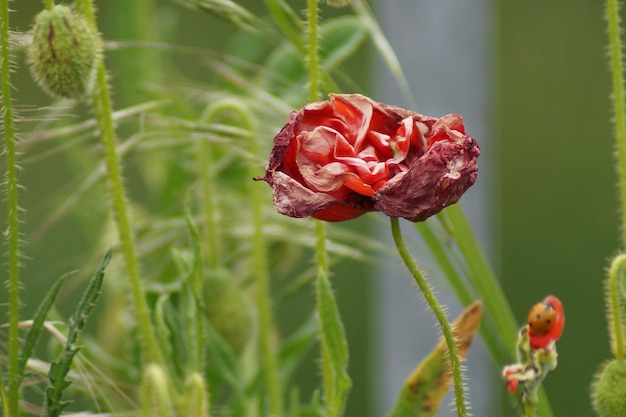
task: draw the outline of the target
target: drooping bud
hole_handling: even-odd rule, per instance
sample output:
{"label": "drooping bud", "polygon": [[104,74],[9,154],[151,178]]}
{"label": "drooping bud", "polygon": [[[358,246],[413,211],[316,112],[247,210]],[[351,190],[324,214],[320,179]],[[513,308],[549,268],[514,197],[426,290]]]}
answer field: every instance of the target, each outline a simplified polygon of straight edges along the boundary
{"label": "drooping bud", "polygon": [[592,387],[592,399],[594,408],[600,417],[626,417],[626,361],[612,360],[603,365],[600,370]]}
{"label": "drooping bud", "polygon": [[215,270],[210,272],[204,284],[203,291],[204,310],[205,316],[215,329],[231,348],[235,354],[239,354],[244,350],[254,333],[254,323],[252,315],[252,308],[250,302],[242,288],[236,283],[228,272],[223,270]]}
{"label": "drooping bud", "polygon": [[44,10],[36,16],[34,26],[32,30],[33,39],[28,49],[28,58],[33,76],[42,89],[51,95],[75,99],[80,99],[90,94],[93,89],[97,68],[102,56],[102,48],[100,38],[94,27],[83,17],[72,11],[68,6],[56,5],[50,10]]}

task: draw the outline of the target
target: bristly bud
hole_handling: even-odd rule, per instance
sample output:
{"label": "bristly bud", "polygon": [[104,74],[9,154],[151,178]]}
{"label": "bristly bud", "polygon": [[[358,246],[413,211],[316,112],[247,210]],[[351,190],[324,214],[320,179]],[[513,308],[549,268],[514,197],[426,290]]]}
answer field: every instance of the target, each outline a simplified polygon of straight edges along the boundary
{"label": "bristly bud", "polygon": [[97,32],[85,18],[72,11],[68,6],[56,5],[50,10],[43,10],[36,16],[34,26],[32,30],[33,39],[28,49],[28,58],[33,76],[42,89],[51,95],[75,99],[80,99],[90,94],[93,89],[97,68],[102,58],[102,48],[100,38]]}
{"label": "bristly bud", "polygon": [[600,417],[626,417],[626,361],[612,360],[602,366],[592,386],[592,399],[594,408]]}
{"label": "bristly bud", "polygon": [[342,7],[347,6],[350,2],[350,0],[328,0],[326,1],[330,6],[337,7]]}

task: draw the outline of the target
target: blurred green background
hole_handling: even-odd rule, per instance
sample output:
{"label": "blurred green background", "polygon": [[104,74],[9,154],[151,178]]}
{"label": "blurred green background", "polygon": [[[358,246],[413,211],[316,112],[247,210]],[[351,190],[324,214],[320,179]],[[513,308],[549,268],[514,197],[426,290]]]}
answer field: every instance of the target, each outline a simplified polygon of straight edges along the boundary
{"label": "blurred green background", "polygon": [[[494,102],[491,122],[496,152],[495,227],[496,268],[519,322],[523,322],[530,306],[550,292],[559,296],[567,309],[567,326],[559,347],[559,368],[547,378],[546,385],[556,416],[590,416],[589,385],[597,366],[610,356],[603,302],[603,278],[609,257],[617,252],[620,244],[609,99],[609,77],[607,67],[605,26],[602,3],[594,0],[549,1],[541,0],[511,1],[492,1],[493,27]],[[90,244],[93,231],[79,228],[80,216],[103,216],[102,197],[95,194],[92,213],[75,213],[44,232],[35,234],[71,178],[65,157],[57,156],[38,162],[25,153],[21,181],[28,191],[21,193],[21,205],[28,210],[24,216],[25,253],[29,258],[23,271],[25,293],[23,315],[28,318],[53,279],[72,268],[90,272],[96,264]],[[351,346],[351,374],[354,381],[347,416],[370,417],[372,376],[371,324],[373,295],[370,285],[376,277],[363,278],[366,267],[342,264],[334,273],[336,289]],[[185,10],[163,0],[159,16],[167,29],[169,19],[185,23],[171,34],[156,34],[181,44],[220,50],[233,27],[210,16]],[[128,39],[138,32],[118,18],[133,3],[128,0],[100,1],[100,20],[106,40]],[[12,82],[19,90],[15,97],[21,106],[35,106],[51,102],[30,82],[30,76],[22,66]],[[376,80],[368,79],[373,58],[365,48],[347,67],[367,94]],[[19,30],[27,29],[34,14],[41,8],[40,1],[15,2],[12,26]],[[205,69],[182,58],[176,60],[177,69],[202,81]],[[313,356],[310,365],[301,371],[306,386],[318,376]],[[115,85],[116,60],[124,59],[121,52],[107,54]],[[241,2],[259,13],[265,13],[262,1]],[[141,185],[129,180],[132,195],[141,197]],[[63,303],[70,303],[77,296],[66,290]],[[116,103],[125,103],[126,97],[116,95]],[[297,309],[298,301],[284,308]],[[303,9],[304,1],[292,3]],[[364,227],[366,220],[354,226]]]}

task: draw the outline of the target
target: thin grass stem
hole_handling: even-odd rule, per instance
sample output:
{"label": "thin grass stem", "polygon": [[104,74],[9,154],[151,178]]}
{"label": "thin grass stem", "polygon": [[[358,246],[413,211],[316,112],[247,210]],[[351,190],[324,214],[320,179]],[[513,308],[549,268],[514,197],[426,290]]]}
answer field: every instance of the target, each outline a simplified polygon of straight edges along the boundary
{"label": "thin grass stem", "polygon": [[445,340],[447,345],[449,359],[453,377],[453,384],[455,395],[455,400],[458,417],[467,417],[467,408],[465,402],[461,364],[456,341],[453,331],[444,311],[418,266],[406,247],[401,231],[398,217],[391,217],[391,226],[393,238],[399,253],[402,259],[412,275],[439,323]]}

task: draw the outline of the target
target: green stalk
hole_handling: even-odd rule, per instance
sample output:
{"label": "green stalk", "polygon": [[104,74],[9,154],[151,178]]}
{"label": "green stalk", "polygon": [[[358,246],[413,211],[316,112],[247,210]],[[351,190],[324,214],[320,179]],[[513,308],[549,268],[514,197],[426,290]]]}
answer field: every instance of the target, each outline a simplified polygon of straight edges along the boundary
{"label": "green stalk", "polygon": [[456,342],[452,328],[443,309],[436,298],[433,292],[419,268],[409,252],[404,242],[397,217],[391,217],[391,226],[393,238],[399,253],[402,259],[412,275],[439,323],[448,349],[448,354],[453,377],[453,383],[457,413],[458,417],[466,417],[467,415],[462,377],[461,363]]}
{"label": "green stalk", "polygon": [[[459,204],[455,204],[445,209],[440,215],[448,227],[468,267],[470,282],[476,287],[483,298],[485,308],[494,324],[510,358],[515,358],[517,349],[516,330],[519,327],[495,274],[474,235],[468,221]],[[538,391],[539,401],[537,407],[541,417],[552,417],[553,413],[544,388],[540,387]],[[505,365],[502,361],[499,365]]]}
{"label": "green stalk", "polygon": [[[126,265],[134,305],[143,360],[149,363],[163,364],[164,360],[161,353],[150,318],[150,313],[139,272],[139,267],[124,186],[122,171],[116,144],[116,135],[113,120],[112,106],[104,60],[98,66],[95,88],[92,97],[95,117],[99,128],[101,141],[105,156],[105,161],[107,169],[107,181],[111,197],[114,216]],[[79,11],[96,29],[97,27],[92,0],[77,0],[76,4]]]}
{"label": "green stalk", "polygon": [[47,10],[51,10],[55,5],[54,0],[44,0],[44,5]]}
{"label": "green stalk", "polygon": [[527,403],[525,403],[524,406],[524,417],[536,417],[536,410],[534,405]]}
{"label": "green stalk", "polygon": [[[204,242],[205,252],[209,266],[213,269],[217,268],[221,264],[219,260],[220,256],[218,232],[217,219],[217,204],[214,198],[216,194],[215,186],[216,182],[212,146],[207,140],[200,139],[198,145],[198,174],[200,178],[202,189],[202,201],[204,228]],[[209,124],[218,112],[224,109],[223,105],[217,103],[208,108],[202,117],[202,122]]]}
{"label": "green stalk", "polygon": [[622,272],[626,264],[626,254],[620,254],[612,262],[609,271],[609,285],[608,285],[610,305],[611,331],[615,344],[615,355],[618,362],[622,361],[624,357],[624,342],[622,314],[621,301],[622,294],[621,289],[621,280]]}
{"label": "green stalk", "polygon": [[622,244],[626,247],[626,111],[625,104],[623,54],[621,36],[621,24],[619,12],[619,4],[618,0],[606,0],[610,58],[610,67],[612,75],[613,105],[618,162],[619,188],[621,206],[622,222]]}
{"label": "green stalk", "polygon": [[[282,391],[278,359],[278,350],[274,336],[275,331],[270,290],[266,244],[263,233],[262,204],[260,188],[251,182],[250,191],[250,196],[252,208],[253,236],[253,264],[256,275],[257,293],[257,303],[259,318],[259,333],[262,357],[264,362],[265,376],[269,398],[270,412],[271,417],[281,417],[283,413]],[[249,116],[249,112],[239,106],[239,113],[251,133],[248,146],[250,152],[254,155],[258,155],[259,151],[253,124]],[[250,177],[254,177],[257,173],[257,167],[251,164],[250,169]]]}
{"label": "green stalk", "polygon": [[[275,331],[270,290],[266,244],[263,233],[262,204],[259,186],[251,182],[249,190],[252,209],[252,224],[253,228],[252,249],[253,267],[257,289],[257,302],[259,325],[259,343],[265,371],[265,381],[269,398],[270,414],[274,417],[279,417],[283,416],[282,391],[278,361],[278,351],[274,337]],[[240,117],[244,128],[250,132],[248,146],[249,152],[253,155],[259,155],[259,147],[257,141],[254,122],[250,117],[250,112],[246,105],[239,100],[226,98],[217,102],[209,109],[203,120],[208,123],[214,118],[217,113],[225,111],[231,111]],[[258,167],[250,164],[250,178],[256,177]],[[212,217],[208,222],[213,222]],[[209,212],[206,216],[212,216]]]}
{"label": "green stalk", "polygon": [[319,54],[318,7],[318,0],[307,0],[307,12],[308,20],[307,25],[308,45],[307,43],[308,53],[309,89],[309,102],[317,102],[319,98],[320,83],[319,64]]}
{"label": "green stalk", "polygon": [[15,118],[12,105],[11,88],[9,12],[9,0],[0,0],[0,84],[2,99],[2,111],[7,173],[5,178],[7,206],[7,226],[6,233],[8,253],[8,283],[9,309],[8,371],[8,417],[19,417],[20,384],[19,363],[19,325],[20,303],[19,235],[18,172],[16,144],[17,139],[14,123]]}

